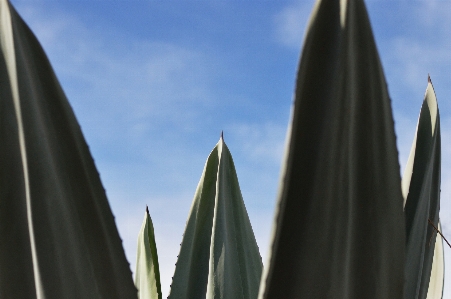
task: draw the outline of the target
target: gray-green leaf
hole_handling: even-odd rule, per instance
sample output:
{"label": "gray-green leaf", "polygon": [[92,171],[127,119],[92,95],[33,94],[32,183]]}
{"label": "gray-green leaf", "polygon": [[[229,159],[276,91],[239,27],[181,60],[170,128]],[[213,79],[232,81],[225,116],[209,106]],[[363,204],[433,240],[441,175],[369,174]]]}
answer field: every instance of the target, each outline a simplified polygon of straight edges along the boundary
{"label": "gray-green leaf", "polygon": [[135,285],[138,290],[138,299],[162,299],[161,289],[159,267],[157,251],[153,226],[151,218],[147,210],[138,236],[137,257],[135,277]]}
{"label": "gray-green leaf", "polygon": [[209,156],[195,194],[189,215],[174,275],[169,298],[174,299],[190,298],[253,299],[257,298],[259,285],[262,269],[262,263],[258,248],[244,203],[242,197],[232,157],[222,137]]}
{"label": "gray-green leaf", "polygon": [[93,160],[74,114],[42,48],[31,31],[7,0],[0,0],[0,199],[0,298],[60,299],[97,298],[137,298],[137,293],[110,207]]}

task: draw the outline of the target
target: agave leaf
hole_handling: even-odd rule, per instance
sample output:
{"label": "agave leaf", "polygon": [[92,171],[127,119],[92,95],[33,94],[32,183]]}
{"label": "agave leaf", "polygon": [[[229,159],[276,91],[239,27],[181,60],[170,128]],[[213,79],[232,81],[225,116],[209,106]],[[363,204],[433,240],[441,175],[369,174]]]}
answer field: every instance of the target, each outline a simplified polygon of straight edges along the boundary
{"label": "agave leaf", "polygon": [[288,131],[285,161],[283,166],[269,263],[262,278],[259,298],[283,298],[384,298],[403,298],[403,278],[405,241],[403,207],[398,161],[390,99],[364,2],[360,0],[338,1],[317,1],[309,24],[298,71],[291,125]]}
{"label": "agave leaf", "polygon": [[209,156],[195,194],[189,215],[171,287],[169,298],[173,299],[186,298],[193,298],[250,299],[257,298],[260,278],[262,270],[262,263],[258,248],[244,203],[242,197],[232,157],[222,137]]}
{"label": "agave leaf", "polygon": [[[444,281],[444,258],[443,241],[440,235],[437,233],[436,239],[432,266],[430,279],[429,283],[427,296],[426,299],[440,299],[443,297]],[[441,226],[440,221],[438,227],[441,232]]]}
{"label": "agave leaf", "polygon": [[434,254],[435,239],[432,235],[436,233],[433,226],[428,223],[429,219],[436,227],[439,219],[440,193],[440,176],[441,150],[440,127],[440,116],[434,89],[429,79],[418,122],[417,129],[402,183],[405,197],[406,260],[405,271],[405,299],[425,299],[427,295]]}
{"label": "agave leaf", "polygon": [[140,230],[138,238],[137,257],[135,277],[135,285],[138,290],[138,299],[162,299],[158,258],[153,225],[147,207],[143,223]]}
{"label": "agave leaf", "polygon": [[136,291],[111,210],[94,163],[73,112],[56,78],[48,59],[36,38],[8,1],[0,0],[0,204],[0,298],[136,298]]}

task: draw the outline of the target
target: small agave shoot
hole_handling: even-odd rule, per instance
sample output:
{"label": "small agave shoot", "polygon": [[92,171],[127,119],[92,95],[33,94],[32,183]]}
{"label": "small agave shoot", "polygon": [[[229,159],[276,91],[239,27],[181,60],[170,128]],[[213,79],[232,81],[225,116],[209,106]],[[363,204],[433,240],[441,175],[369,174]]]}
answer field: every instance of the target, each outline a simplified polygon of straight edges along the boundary
{"label": "small agave shoot", "polygon": [[442,299],[444,273],[443,244],[440,235],[437,231],[439,225],[441,158],[440,116],[436,97],[430,76],[428,78],[428,83],[418,121],[417,128],[402,181],[402,191],[404,199],[404,209],[406,225],[406,253],[404,299]]}
{"label": "small agave shoot", "polygon": [[169,299],[199,299],[203,298],[212,299],[257,299],[259,284],[263,266],[256,241],[242,197],[235,168],[231,154],[221,134],[221,138],[209,156],[195,194],[188,218],[182,243],[171,287]]}
{"label": "small agave shoot", "polygon": [[155,240],[154,230],[151,218],[149,214],[148,207],[146,207],[144,218],[138,237],[137,256],[135,279],[135,285],[138,290],[138,299],[161,299],[162,297],[160,279],[159,267],[157,250]]}

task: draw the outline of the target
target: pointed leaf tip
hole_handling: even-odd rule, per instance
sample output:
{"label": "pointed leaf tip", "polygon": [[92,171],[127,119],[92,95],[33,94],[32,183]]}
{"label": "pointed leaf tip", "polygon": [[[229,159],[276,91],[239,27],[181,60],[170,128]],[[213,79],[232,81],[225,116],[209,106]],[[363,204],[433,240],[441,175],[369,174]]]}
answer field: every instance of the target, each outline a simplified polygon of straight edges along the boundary
{"label": "pointed leaf tip", "polygon": [[[262,277],[259,299],[279,299],[281,289],[285,298],[402,298],[402,293],[405,244],[401,191],[399,187],[399,168],[390,99],[364,1],[333,1],[321,0],[316,3],[306,34],[297,75],[294,102],[291,113],[291,123],[288,128],[284,162],[282,170],[268,264]],[[347,259],[339,258],[330,260],[331,256],[341,256],[346,252]],[[362,265],[369,255],[372,262]],[[371,172],[371,180],[364,176]],[[372,231],[362,232],[361,227]],[[317,233],[326,230],[327,234]]]}
{"label": "pointed leaf tip", "polygon": [[146,206],[146,213],[138,237],[137,255],[135,277],[135,286],[138,290],[138,299],[162,299],[159,265],[158,260],[157,246],[156,248],[154,229],[148,210],[148,206]]}
{"label": "pointed leaf tip", "polygon": [[192,203],[178,257],[168,299],[190,298],[225,299],[257,299],[262,268],[262,262],[258,247],[241,193],[235,168],[231,154],[223,140],[223,133],[221,133],[219,142],[208,157]]}
{"label": "pointed leaf tip", "polygon": [[[436,242],[443,242],[434,235],[442,235],[436,226],[439,221],[440,201],[440,169],[441,154],[440,119],[437,100],[431,80],[428,73],[428,83],[420,113],[417,127],[405,173],[402,181],[404,193],[406,197],[404,212],[405,218],[406,252],[404,298],[432,299],[441,297],[429,297],[431,293],[429,289],[432,269],[439,272],[438,265],[434,266],[434,259],[436,248]],[[439,282],[433,291],[435,292],[442,288]]]}
{"label": "pointed leaf tip", "polygon": [[[1,174],[0,187],[0,225],[1,229],[0,272],[0,297],[5,298],[137,298],[137,293],[112,212],[96,167],[73,111],[45,53],[36,37],[8,0],[0,0],[0,86],[1,102],[0,117],[2,129],[0,133],[1,146],[0,155]],[[43,163],[29,163],[28,157],[32,157]],[[14,240],[7,239],[14,234]]]}
{"label": "pointed leaf tip", "polygon": [[224,140],[223,131],[222,129],[220,136],[221,139]]}

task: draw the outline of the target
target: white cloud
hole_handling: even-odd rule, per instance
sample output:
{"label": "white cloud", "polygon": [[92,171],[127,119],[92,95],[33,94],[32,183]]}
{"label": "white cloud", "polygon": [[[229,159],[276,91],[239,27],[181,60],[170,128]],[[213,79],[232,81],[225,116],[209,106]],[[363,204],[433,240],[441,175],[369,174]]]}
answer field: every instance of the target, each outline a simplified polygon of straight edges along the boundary
{"label": "white cloud", "polygon": [[449,9],[451,7],[451,3],[448,1],[443,1],[438,0],[434,1],[421,1],[421,5],[416,11],[416,15],[423,25],[427,26],[428,28],[432,29],[436,28],[436,25],[439,25],[441,29],[450,32],[451,30],[449,26],[451,23],[451,13]]}
{"label": "white cloud", "polygon": [[424,42],[420,40],[407,37],[397,37],[393,42],[393,48],[392,52],[394,57],[390,61],[396,61],[398,66],[394,71],[396,77],[401,78],[406,87],[414,88],[415,90],[419,90],[419,82],[426,84],[427,74],[430,73],[434,83],[434,86],[439,87],[445,79],[443,77],[450,73],[449,68],[451,65],[451,40],[448,42],[432,43]]}
{"label": "white cloud", "polygon": [[283,45],[296,50],[299,50],[301,46],[305,32],[308,19],[312,9],[314,1],[297,1],[292,4],[286,7],[281,11],[275,15],[274,19],[275,27],[275,39]]}
{"label": "white cloud", "polygon": [[[450,104],[441,101],[451,94],[451,1],[416,1],[411,3],[392,2],[389,8],[391,12],[383,17],[373,16],[379,23],[375,28],[382,28],[376,34],[381,42],[378,44],[390,91],[393,98],[395,107],[415,107],[421,104],[426,86],[427,73],[430,73],[439,102],[442,107],[451,108]],[[371,9],[376,7],[375,2],[371,4]],[[408,108],[410,114],[412,109]]]}
{"label": "white cloud", "polygon": [[240,151],[248,157],[248,159],[260,162],[263,161],[267,161],[272,164],[279,165],[283,155],[285,137],[287,129],[287,124],[268,123],[264,124],[241,123],[231,125],[227,128],[227,132],[230,132],[232,140],[240,147],[234,150]]}

